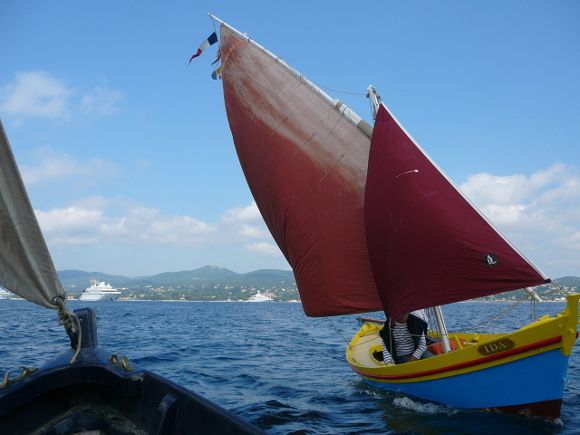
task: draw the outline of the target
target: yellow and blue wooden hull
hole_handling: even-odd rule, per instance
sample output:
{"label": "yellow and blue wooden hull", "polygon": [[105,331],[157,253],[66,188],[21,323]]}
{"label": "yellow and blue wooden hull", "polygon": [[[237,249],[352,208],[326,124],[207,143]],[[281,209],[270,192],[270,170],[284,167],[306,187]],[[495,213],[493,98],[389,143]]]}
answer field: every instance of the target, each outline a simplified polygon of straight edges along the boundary
{"label": "yellow and blue wooden hull", "polygon": [[545,316],[537,321],[510,334],[473,334],[463,333],[451,334],[451,339],[456,341],[458,349],[449,353],[410,363],[387,366],[376,358],[376,352],[382,350],[378,333],[383,325],[370,321],[364,323],[347,348],[346,357],[351,368],[372,384],[391,391],[396,391],[463,409],[500,409],[505,411],[551,418],[559,418],[569,356],[577,336],[578,310],[579,295],[569,295],[566,309],[555,317]]}

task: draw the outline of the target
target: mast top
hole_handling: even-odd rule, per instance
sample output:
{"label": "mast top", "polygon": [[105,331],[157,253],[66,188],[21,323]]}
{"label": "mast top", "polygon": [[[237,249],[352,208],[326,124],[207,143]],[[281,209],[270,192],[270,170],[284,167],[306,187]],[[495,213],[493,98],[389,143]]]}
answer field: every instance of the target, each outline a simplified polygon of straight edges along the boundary
{"label": "mast top", "polygon": [[226,24],[225,22],[217,17],[211,13],[208,12],[208,16],[212,19],[220,23],[221,24]]}
{"label": "mast top", "polygon": [[378,108],[381,102],[382,101],[380,96],[376,90],[373,85],[369,85],[367,89],[367,93],[366,97],[369,98],[371,105],[371,110],[373,121],[376,117],[376,115],[378,111]]}

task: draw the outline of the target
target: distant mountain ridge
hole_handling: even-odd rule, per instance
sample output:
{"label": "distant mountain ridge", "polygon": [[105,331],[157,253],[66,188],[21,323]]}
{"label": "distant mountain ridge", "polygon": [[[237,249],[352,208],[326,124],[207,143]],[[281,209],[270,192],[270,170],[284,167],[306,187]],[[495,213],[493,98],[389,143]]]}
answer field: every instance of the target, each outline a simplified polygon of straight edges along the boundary
{"label": "distant mountain ridge", "polygon": [[97,272],[89,272],[78,270],[66,270],[62,271],[58,271],[58,276],[61,281],[66,288],[67,283],[75,283],[79,281],[86,281],[87,287],[91,279],[110,282],[113,281],[124,281],[131,278],[118,275],[110,275],[105,273]]}
{"label": "distant mountain ridge", "polygon": [[[278,300],[289,300],[299,298],[293,271],[274,269],[261,269],[245,273],[238,273],[226,268],[208,265],[190,271],[165,272],[150,276],[130,277],[119,275],[111,275],[100,272],[89,272],[77,270],[65,270],[58,272],[59,277],[69,295],[78,296],[94,280],[104,281],[117,288],[122,289],[125,296],[141,299],[175,299],[202,300],[241,300],[258,291],[268,291]],[[580,291],[580,277],[568,276],[552,280],[557,285],[568,288],[564,292]],[[484,300],[518,300],[528,298],[524,289],[516,291],[483,297]],[[540,295],[545,295],[548,300],[559,296],[547,285],[535,288]]]}
{"label": "distant mountain ridge", "polygon": [[565,277],[557,278],[553,280],[553,282],[561,286],[575,287],[580,289],[580,277],[571,276],[567,276]]}
{"label": "distant mountain ridge", "polygon": [[226,284],[237,286],[267,287],[272,286],[277,287],[284,286],[288,287],[295,286],[295,279],[292,271],[273,269],[262,269],[245,273],[238,273],[225,268],[207,265],[190,271],[166,272],[150,276],[130,277],[119,275],[111,275],[100,272],[89,272],[77,270],[67,270],[59,271],[58,275],[65,289],[72,294],[78,294],[87,287],[92,279],[109,282],[113,287],[143,287],[170,286],[175,287],[196,285],[203,286]]}

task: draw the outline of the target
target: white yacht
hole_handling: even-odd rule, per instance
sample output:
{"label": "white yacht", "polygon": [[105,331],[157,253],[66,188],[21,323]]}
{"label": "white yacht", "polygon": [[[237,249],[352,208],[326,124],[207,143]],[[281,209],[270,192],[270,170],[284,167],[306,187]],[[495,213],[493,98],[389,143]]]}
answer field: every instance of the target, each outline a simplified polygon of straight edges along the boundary
{"label": "white yacht", "polygon": [[0,299],[9,299],[13,296],[12,295],[11,293],[7,291],[2,288],[0,288]]}
{"label": "white yacht", "polygon": [[103,282],[99,282],[96,280],[91,280],[91,286],[84,290],[80,296],[78,300],[91,301],[109,301],[116,300],[122,293],[115,288],[113,288],[110,284]]}
{"label": "white yacht", "polygon": [[266,294],[262,294],[259,290],[256,294],[248,298],[246,302],[266,302],[273,301],[273,298]]}

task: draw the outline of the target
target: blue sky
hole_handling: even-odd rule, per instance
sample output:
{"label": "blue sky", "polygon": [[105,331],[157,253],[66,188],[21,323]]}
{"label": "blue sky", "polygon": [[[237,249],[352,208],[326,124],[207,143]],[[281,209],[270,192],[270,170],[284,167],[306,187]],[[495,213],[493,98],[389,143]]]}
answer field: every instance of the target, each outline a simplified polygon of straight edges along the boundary
{"label": "blue sky", "polygon": [[447,174],[525,254],[550,276],[580,275],[580,31],[580,2],[493,1],[483,2],[449,1],[275,2],[269,1],[159,2],[139,1],[63,2],[4,1],[0,18],[0,113],[57,268],[107,272],[132,276],[191,269],[211,263],[241,272],[262,268],[288,268],[260,219],[237,161],[224,109],[221,83],[210,78],[215,45],[188,66],[187,59],[213,30],[209,11],[245,32],[365,118],[370,118],[368,101],[361,95],[372,82],[398,119]]}

